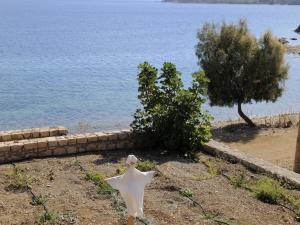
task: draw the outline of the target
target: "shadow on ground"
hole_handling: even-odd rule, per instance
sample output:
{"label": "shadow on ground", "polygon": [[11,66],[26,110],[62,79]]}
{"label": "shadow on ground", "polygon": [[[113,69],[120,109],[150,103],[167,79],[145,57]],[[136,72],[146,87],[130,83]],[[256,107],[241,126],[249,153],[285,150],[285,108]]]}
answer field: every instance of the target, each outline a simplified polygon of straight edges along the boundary
{"label": "shadow on ground", "polygon": [[241,142],[246,143],[250,141],[256,137],[263,128],[267,128],[265,126],[261,125],[253,128],[244,123],[240,123],[236,124],[233,124],[227,125],[223,127],[213,128],[212,131],[213,138],[214,140],[227,143],[232,142]]}
{"label": "shadow on ground", "polygon": [[139,159],[144,161],[145,160],[155,161],[156,163],[161,164],[166,163],[164,162],[174,161],[186,163],[195,163],[195,160],[190,159],[182,156],[170,153],[167,153],[160,150],[154,149],[134,149],[128,150],[124,149],[126,150],[108,151],[101,151],[100,156],[102,156],[92,162],[96,165],[99,165],[107,163],[119,163],[122,159],[127,158],[127,156],[131,154],[136,156]]}

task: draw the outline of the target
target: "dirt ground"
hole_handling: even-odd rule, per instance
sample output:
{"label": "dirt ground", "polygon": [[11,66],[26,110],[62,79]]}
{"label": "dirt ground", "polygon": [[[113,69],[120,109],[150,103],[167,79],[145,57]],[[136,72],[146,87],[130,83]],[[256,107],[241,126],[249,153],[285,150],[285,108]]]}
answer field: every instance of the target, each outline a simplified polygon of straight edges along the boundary
{"label": "dirt ground", "polygon": [[[217,224],[247,225],[254,224],[274,225],[287,224],[298,224],[293,213],[285,207],[264,203],[256,199],[251,191],[235,187],[227,177],[243,174],[247,180],[257,180],[262,176],[249,171],[239,164],[232,164],[203,154],[199,154],[199,162],[195,162],[179,157],[173,157],[156,153],[147,154],[138,151],[133,153],[138,157],[156,162],[157,174],[151,184],[146,188],[145,195],[144,219],[136,224],[162,225],[166,224],[179,225],[188,224],[192,225]],[[102,152],[98,155],[90,154],[70,157],[39,159],[16,163],[17,167],[23,168],[30,177],[32,181],[31,185],[33,193],[47,196],[46,207],[49,212],[55,212],[57,220],[51,224],[109,225],[119,225],[126,224],[126,215],[123,202],[118,192],[111,195],[103,195],[96,192],[97,186],[93,183],[85,179],[85,170],[99,171],[107,176],[112,176],[119,167],[124,164],[126,156],[131,152],[120,151]],[[32,194],[28,191],[12,190],[9,186],[8,176],[15,167],[11,164],[6,165],[0,165],[0,225],[30,225],[37,224],[44,212],[43,206],[32,204]],[[286,189],[285,191],[299,199],[300,191]],[[187,190],[191,193],[193,201],[179,193]],[[211,168],[217,168],[218,173],[214,174]],[[206,212],[204,217],[201,207]],[[44,224],[50,224],[47,220]]]}
{"label": "dirt ground", "polygon": [[[240,123],[222,124],[222,126],[215,127],[213,131],[213,138],[218,141],[222,142],[227,145],[233,148],[255,156],[262,159],[269,161],[277,165],[288,169],[292,169],[293,167],[296,145],[298,130],[297,121],[295,121],[284,128],[280,126],[267,126],[257,121],[258,127],[256,128],[251,128],[247,127],[244,123]],[[289,122],[289,119],[285,120]],[[298,118],[297,114],[295,117]]]}

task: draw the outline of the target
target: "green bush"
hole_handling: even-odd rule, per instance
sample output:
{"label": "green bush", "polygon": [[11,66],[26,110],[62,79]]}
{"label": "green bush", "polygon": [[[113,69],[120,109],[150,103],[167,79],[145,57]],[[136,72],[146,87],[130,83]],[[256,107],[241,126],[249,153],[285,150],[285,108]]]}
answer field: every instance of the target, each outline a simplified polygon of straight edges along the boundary
{"label": "green bush", "polygon": [[106,195],[110,195],[117,191],[118,190],[113,189],[106,181],[102,182],[101,182],[98,187],[97,189],[97,193],[99,194]]}
{"label": "green bush", "polygon": [[181,190],[180,193],[181,195],[188,198],[192,198],[193,196],[193,192],[191,190],[187,189],[183,190]]}
{"label": "green bush", "polygon": [[42,205],[46,203],[48,199],[47,198],[45,195],[40,194],[36,196],[34,196],[33,195],[32,200],[31,204],[36,206],[38,205]]}
{"label": "green bush", "polygon": [[235,186],[236,187],[238,187],[247,188],[248,184],[247,183],[246,177],[242,174],[239,174],[241,175],[231,176],[230,179],[231,184]]}
{"label": "green bush", "polygon": [[38,224],[43,224],[48,222],[48,224],[57,224],[57,223],[59,219],[59,217],[57,213],[52,211],[48,212],[47,212],[42,215],[39,219]]}
{"label": "green bush", "polygon": [[281,199],[284,194],[282,189],[278,182],[270,178],[265,177],[261,179],[257,182],[257,183],[253,189],[255,194],[256,198],[266,203],[275,204]]}
{"label": "green bush", "polygon": [[107,177],[104,174],[100,173],[90,170],[86,172],[85,180],[86,178],[86,180],[91,181],[97,184],[98,183],[102,182]]}
{"label": "green bush", "polygon": [[209,81],[203,72],[194,73],[192,85],[188,88],[184,88],[181,78],[181,73],[177,71],[176,66],[171,63],[164,63],[159,76],[156,68],[146,62],[143,64],[139,65],[139,70],[138,79],[139,85],[138,89],[139,93],[138,97],[142,107],[135,112],[133,121],[131,126],[135,139],[142,143],[155,148],[159,148],[163,150],[174,151],[182,153],[193,152],[200,149],[202,144],[209,141],[211,137],[211,124],[210,122],[212,118],[208,112],[203,110],[202,106],[205,101],[207,86]]}
{"label": "green bush", "polygon": [[156,163],[148,160],[145,161],[139,161],[137,164],[136,168],[141,171],[144,172],[150,171],[155,169],[156,164],[154,164]]}
{"label": "green bush", "polygon": [[27,169],[19,166],[17,166],[13,168],[11,172],[7,175],[9,179],[10,185],[13,189],[20,190],[25,190],[29,189],[31,184],[33,181],[33,179],[31,175],[29,174],[28,173]]}

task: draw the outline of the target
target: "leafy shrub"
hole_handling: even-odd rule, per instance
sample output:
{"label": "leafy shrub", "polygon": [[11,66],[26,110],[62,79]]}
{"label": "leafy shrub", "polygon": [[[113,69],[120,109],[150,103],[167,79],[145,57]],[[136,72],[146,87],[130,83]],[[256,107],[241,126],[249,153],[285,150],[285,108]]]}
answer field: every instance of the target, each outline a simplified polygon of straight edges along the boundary
{"label": "leafy shrub", "polygon": [[94,172],[96,171],[89,170],[86,174],[86,175],[85,179],[91,181],[95,183],[99,183],[103,181],[105,179],[105,175],[104,175],[100,173]]}
{"label": "leafy shrub", "polygon": [[296,212],[295,216],[295,220],[298,222],[300,222],[300,211],[299,211],[297,212]]}
{"label": "leafy shrub", "polygon": [[25,190],[29,189],[33,179],[28,173],[26,169],[19,166],[15,166],[12,171],[8,175],[9,180],[10,184],[9,186],[14,189],[19,190]]}
{"label": "leafy shrub", "polygon": [[152,147],[170,151],[176,151],[181,153],[192,152],[201,148],[202,144],[209,141],[211,134],[211,117],[208,112],[202,109],[202,105],[206,99],[205,97],[207,88],[208,81],[203,72],[194,73],[191,87],[184,89],[181,77],[181,73],[177,71],[176,66],[171,63],[164,63],[159,76],[156,68],[146,62],[143,64],[139,65],[139,72],[138,77],[139,87],[138,89],[139,93],[138,97],[143,108],[137,110],[134,115],[134,119],[131,126],[135,140]]}
{"label": "leafy shrub", "polygon": [[55,212],[50,211],[52,212],[47,212],[42,215],[39,219],[38,223],[41,224],[45,224],[43,223],[49,222],[51,224],[57,224],[56,222],[58,221],[59,217],[57,213]]}
{"label": "leafy shrub", "polygon": [[150,171],[154,169],[155,169],[156,164],[154,162],[147,160],[145,161],[139,161],[137,164],[136,168],[141,171],[144,172]]}
{"label": "leafy shrub", "polygon": [[112,175],[115,176],[116,176],[124,174],[126,171],[126,167],[124,166],[119,166],[116,170],[114,174]]}
{"label": "leafy shrub", "polygon": [[274,180],[270,178],[265,177],[261,179],[260,179],[253,189],[255,194],[256,198],[264,202],[272,204],[276,204],[282,197],[284,195],[283,190],[277,181]]}
{"label": "leafy shrub", "polygon": [[239,174],[241,175],[231,176],[230,179],[231,184],[235,186],[236,187],[241,187],[246,188],[247,186],[247,181],[244,175],[243,174]]}
{"label": "leafy shrub", "polygon": [[40,194],[36,196],[34,196],[33,195],[32,200],[31,204],[34,205],[41,205],[46,203],[48,199],[47,198],[45,195]]}
{"label": "leafy shrub", "polygon": [[98,185],[97,189],[97,193],[100,194],[109,194],[109,195],[117,191],[114,189],[105,181],[106,177],[104,174],[100,173],[90,170],[86,172],[86,176],[85,179],[93,182],[93,183]]}
{"label": "leafy shrub", "polygon": [[117,191],[111,187],[106,181],[102,182],[101,182],[98,187],[97,189],[97,193],[99,194],[110,195],[115,192]]}
{"label": "leafy shrub", "polygon": [[191,190],[187,189],[185,190],[181,190],[180,193],[181,195],[188,198],[192,198],[193,196],[193,192]]}

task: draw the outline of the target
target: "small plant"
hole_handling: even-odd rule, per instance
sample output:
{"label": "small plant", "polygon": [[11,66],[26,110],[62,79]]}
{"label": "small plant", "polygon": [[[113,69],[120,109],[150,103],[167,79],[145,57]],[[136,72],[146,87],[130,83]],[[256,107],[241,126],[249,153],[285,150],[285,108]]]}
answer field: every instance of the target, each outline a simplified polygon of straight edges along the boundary
{"label": "small plant", "polygon": [[209,175],[198,175],[193,177],[193,180],[200,181],[210,179],[216,177],[219,173],[219,168],[210,161],[212,160],[210,160],[202,162],[207,166]]}
{"label": "small plant", "polygon": [[212,177],[209,175],[196,175],[198,176],[193,176],[193,178],[192,179],[197,181],[201,181],[210,179]]}
{"label": "small plant", "polygon": [[31,184],[33,180],[31,176],[27,173],[26,169],[19,166],[15,166],[12,171],[8,176],[10,181],[10,185],[13,189],[20,190],[26,190],[30,188],[30,184]]}
{"label": "small plant", "polygon": [[230,177],[230,180],[231,184],[235,186],[236,187],[243,187],[243,188],[247,187],[247,181],[244,175],[242,174],[239,175]]}
{"label": "small plant", "polygon": [[209,161],[204,162],[208,169],[208,171],[210,175],[211,178],[216,177],[219,173],[219,168],[217,168],[217,166],[212,163],[211,160],[207,160]]}
{"label": "small plant", "polygon": [[95,172],[96,171],[89,170],[86,174],[86,175],[85,179],[89,181],[91,181],[97,184],[98,184],[104,181],[104,180],[106,176],[104,174]]}
{"label": "small plant", "polygon": [[81,164],[81,163],[77,158],[73,163],[74,166],[80,166]]}
{"label": "small plant", "polygon": [[193,196],[193,192],[191,190],[187,189],[183,190],[181,190],[180,193],[181,195],[188,198],[192,198]]}
{"label": "small plant", "polygon": [[300,222],[300,210],[296,212],[295,215],[295,220],[298,222]]}
{"label": "small plant", "polygon": [[123,166],[119,166],[116,170],[114,174],[114,176],[116,176],[124,174],[126,171],[126,167]]}
{"label": "small plant", "polygon": [[208,212],[204,214],[203,217],[204,220],[212,220],[217,216],[211,213]]}
{"label": "small plant", "polygon": [[108,183],[104,181],[105,182],[100,183],[97,189],[97,193],[99,194],[110,195],[117,191],[118,190],[113,189]]}
{"label": "small plant", "polygon": [[46,203],[47,201],[47,197],[44,195],[40,194],[36,196],[34,196],[33,195],[32,200],[31,204],[34,205],[42,205]]}
{"label": "small plant", "polygon": [[104,174],[89,170],[86,174],[86,175],[85,179],[93,182],[94,183],[98,185],[97,192],[99,194],[107,194],[109,195],[117,191],[111,187],[105,180],[106,176]]}
{"label": "small plant", "polygon": [[39,219],[39,223],[42,224],[48,222],[51,224],[55,224],[59,218],[56,212],[50,211],[52,212],[45,212]]}
{"label": "small plant", "polygon": [[270,178],[265,177],[261,179],[257,182],[257,183],[253,188],[256,198],[266,203],[275,204],[284,196],[283,190],[277,181],[274,180]]}
{"label": "small plant", "polygon": [[147,160],[145,161],[139,161],[137,164],[136,168],[141,171],[144,172],[150,171],[154,169],[155,169],[156,165],[154,162]]}

